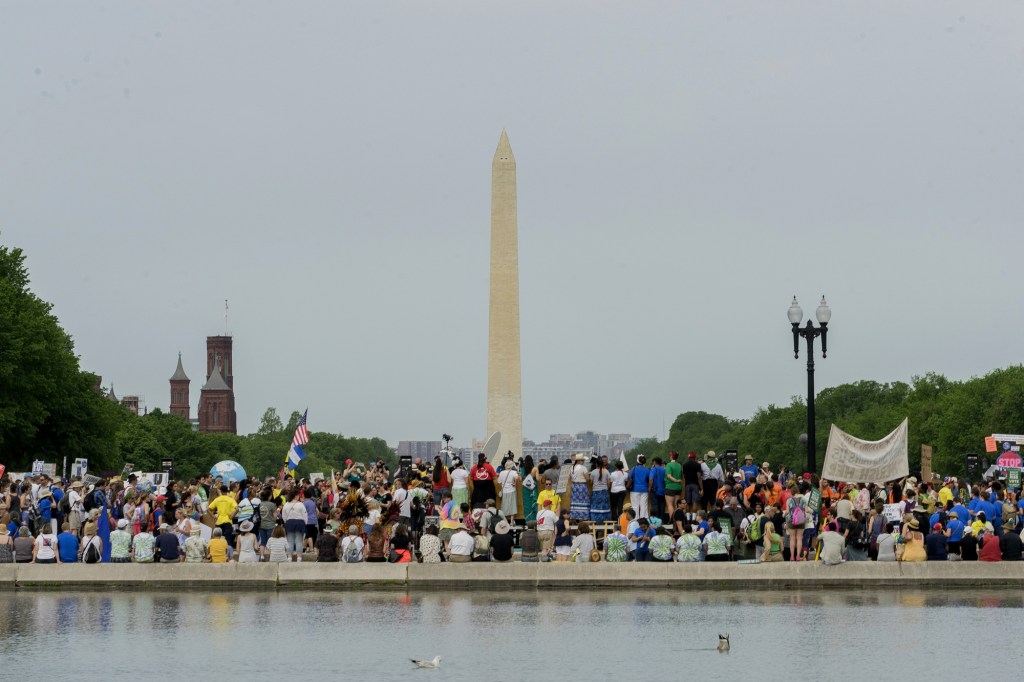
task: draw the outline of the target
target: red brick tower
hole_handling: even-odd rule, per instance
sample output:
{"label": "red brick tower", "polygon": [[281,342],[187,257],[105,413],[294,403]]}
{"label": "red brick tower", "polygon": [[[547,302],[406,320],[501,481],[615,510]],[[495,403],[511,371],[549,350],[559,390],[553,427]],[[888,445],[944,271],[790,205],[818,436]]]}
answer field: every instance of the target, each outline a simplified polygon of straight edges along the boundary
{"label": "red brick tower", "polygon": [[224,379],[219,360],[214,365],[209,379],[201,390],[199,405],[199,431],[204,432],[223,432],[236,433],[236,417],[233,391]]}
{"label": "red brick tower", "polygon": [[181,357],[180,351],[176,370],[174,374],[170,379],[170,413],[181,417],[188,421],[190,418],[190,399],[189,394],[190,380],[184,372]]}
{"label": "red brick tower", "polygon": [[206,378],[209,382],[216,364],[220,365],[224,381],[233,392],[232,336],[208,336],[207,341],[207,365]]}

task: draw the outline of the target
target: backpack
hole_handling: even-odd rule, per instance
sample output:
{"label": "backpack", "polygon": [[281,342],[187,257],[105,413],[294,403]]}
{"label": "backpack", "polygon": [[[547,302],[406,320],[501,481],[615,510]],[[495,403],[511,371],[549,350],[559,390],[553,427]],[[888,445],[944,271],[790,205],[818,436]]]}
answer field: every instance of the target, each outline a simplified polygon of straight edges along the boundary
{"label": "backpack", "polygon": [[87,545],[83,553],[83,563],[91,564],[100,562],[102,558],[101,553],[97,546],[95,535]]}
{"label": "backpack", "polygon": [[70,498],[69,492],[65,492],[57,506],[58,511],[61,515],[66,516],[70,515],[71,510],[70,501],[69,496]]}
{"label": "backpack", "polygon": [[488,526],[488,530],[489,534],[495,534],[497,525],[503,518],[500,514],[500,512],[495,512],[490,514]]}
{"label": "backpack", "polygon": [[351,538],[348,543],[348,544],[343,553],[342,561],[346,563],[356,563],[362,561],[362,553],[355,538]]}
{"label": "backpack", "polygon": [[754,515],[752,520],[748,528],[748,537],[752,543],[761,539],[762,535],[762,524],[760,523],[762,516],[758,515]]}
{"label": "backpack", "polygon": [[38,505],[31,505],[28,510],[28,524],[33,533],[38,532],[41,521],[41,512]]}
{"label": "backpack", "polygon": [[91,511],[92,509],[96,508],[95,495],[95,490],[84,497],[83,504],[83,509],[87,512]]}
{"label": "backpack", "polygon": [[791,498],[791,507],[789,511],[787,521],[791,528],[800,528],[804,526],[807,520],[807,515],[803,505],[803,501],[796,502],[796,498]]}

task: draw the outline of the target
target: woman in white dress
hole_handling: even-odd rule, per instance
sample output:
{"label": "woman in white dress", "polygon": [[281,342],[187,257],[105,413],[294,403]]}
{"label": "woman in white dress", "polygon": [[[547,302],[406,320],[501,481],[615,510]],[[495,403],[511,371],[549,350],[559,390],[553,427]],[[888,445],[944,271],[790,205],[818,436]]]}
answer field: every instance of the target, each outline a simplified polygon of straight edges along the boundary
{"label": "woman in white dress", "polygon": [[511,460],[506,463],[504,468],[498,477],[499,490],[501,490],[501,501],[500,510],[506,519],[512,519],[518,514],[517,485],[520,477],[514,463]]}
{"label": "woman in white dress", "polygon": [[460,505],[469,502],[469,491],[467,481],[469,478],[469,473],[463,464],[460,459],[454,459],[454,467],[450,474],[452,488],[451,491],[453,501]]}
{"label": "woman in white dress", "polygon": [[236,554],[238,563],[260,562],[257,552],[259,548],[257,536],[252,531],[254,526],[251,521],[247,521],[242,522],[239,528],[240,534],[237,538],[236,543]]}

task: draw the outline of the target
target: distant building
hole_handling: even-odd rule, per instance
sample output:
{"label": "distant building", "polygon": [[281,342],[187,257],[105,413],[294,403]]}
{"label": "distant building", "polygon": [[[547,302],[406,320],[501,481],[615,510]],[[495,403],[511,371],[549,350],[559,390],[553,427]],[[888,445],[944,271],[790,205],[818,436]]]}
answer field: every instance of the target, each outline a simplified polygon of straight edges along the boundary
{"label": "distant building", "polygon": [[183,369],[181,353],[179,352],[177,367],[175,372],[169,381],[170,385],[171,398],[169,410],[171,414],[181,417],[188,421],[191,421],[190,412],[190,397],[189,392],[190,380]]}
{"label": "distant building", "polygon": [[633,446],[636,440],[630,433],[601,434],[593,431],[582,431],[574,435],[563,433],[551,434],[547,442],[541,443],[525,440],[523,446],[523,455],[530,454],[536,462],[541,457],[548,459],[552,456],[557,456],[560,460],[572,454],[594,454],[606,457],[610,460],[616,459]]}
{"label": "distant building", "polygon": [[443,446],[443,441],[399,441],[396,452],[399,457],[408,456],[414,459],[419,458],[425,461],[433,462],[434,457],[439,453]]}
{"label": "distant building", "polygon": [[233,340],[231,336],[208,336],[207,341],[207,362],[206,383],[201,387],[197,418],[192,418],[190,410],[190,380],[184,370],[180,352],[176,369],[169,381],[170,387],[170,403],[169,412],[188,421],[194,429],[204,432],[237,433],[237,418],[233,385],[233,360],[232,356]]}
{"label": "distant building", "polygon": [[527,446],[524,442],[523,451],[523,457],[528,455],[532,457],[535,464],[542,459],[550,461],[552,457],[557,457],[560,461],[564,461],[572,455],[579,454],[583,454],[588,457],[596,453],[593,448],[585,447],[573,447],[560,444],[544,444]]}
{"label": "distant building", "polygon": [[236,416],[233,391],[226,381],[222,373],[221,366],[218,360],[214,365],[211,373],[206,383],[201,389],[199,406],[199,430],[205,432],[221,432],[236,433]]}
{"label": "distant building", "polygon": [[125,406],[130,412],[136,415],[140,415],[140,405],[142,402],[140,396],[134,395],[123,396],[120,403]]}

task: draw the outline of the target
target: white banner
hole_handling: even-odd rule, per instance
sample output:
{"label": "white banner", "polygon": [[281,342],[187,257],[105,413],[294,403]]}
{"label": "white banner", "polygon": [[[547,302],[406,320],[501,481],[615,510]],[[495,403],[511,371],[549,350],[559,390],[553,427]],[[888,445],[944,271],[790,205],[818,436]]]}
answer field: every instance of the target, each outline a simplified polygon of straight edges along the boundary
{"label": "white banner", "polygon": [[897,428],[883,439],[876,441],[865,441],[847,434],[833,424],[831,430],[823,467],[822,477],[830,481],[856,483],[883,483],[904,477],[909,474],[907,429],[909,420],[905,419]]}

